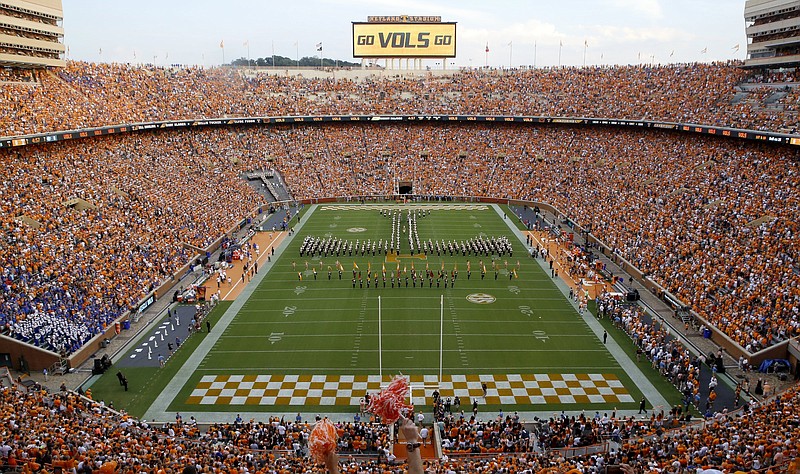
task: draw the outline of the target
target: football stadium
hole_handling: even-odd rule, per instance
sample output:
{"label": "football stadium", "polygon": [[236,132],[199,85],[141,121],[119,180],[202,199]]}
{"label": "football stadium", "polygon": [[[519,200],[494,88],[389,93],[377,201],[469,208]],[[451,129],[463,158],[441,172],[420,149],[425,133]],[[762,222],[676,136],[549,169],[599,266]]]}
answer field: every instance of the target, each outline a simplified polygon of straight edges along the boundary
{"label": "football stadium", "polygon": [[486,65],[474,67],[461,50],[476,37],[468,20],[436,15],[366,15],[338,26],[348,38],[346,58],[325,58],[321,42],[309,58],[275,56],[247,57],[225,61],[225,42],[218,43],[222,62],[195,65],[119,60],[69,53],[70,21],[61,0],[0,0],[0,155],[3,161],[0,322],[0,471],[32,473],[605,473],[797,473],[800,438],[800,195],[798,111],[800,107],[800,4],[791,0],[744,1],[746,59],[656,63],[586,65],[589,40],[582,40],[583,65],[561,65],[563,40],[557,39],[558,65],[534,65],[512,66],[513,43],[508,41],[508,66],[489,64],[490,46],[480,44]]}

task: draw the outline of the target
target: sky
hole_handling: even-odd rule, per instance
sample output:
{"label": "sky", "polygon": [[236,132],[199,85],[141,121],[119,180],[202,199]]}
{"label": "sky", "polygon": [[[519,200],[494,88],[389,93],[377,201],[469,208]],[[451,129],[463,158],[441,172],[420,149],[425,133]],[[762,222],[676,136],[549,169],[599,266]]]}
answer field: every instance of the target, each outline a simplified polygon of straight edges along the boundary
{"label": "sky", "polygon": [[[327,0],[277,2],[269,0],[139,0],[135,2],[100,0],[63,0],[65,38],[69,59],[102,62],[218,65],[242,57],[268,57],[274,54],[292,58],[318,55],[316,44],[323,43],[323,55],[328,58],[359,62],[352,55],[351,21],[365,21],[369,15],[436,15],[447,21],[457,22],[457,56],[448,60],[447,67],[480,67],[557,66],[560,60],[562,65],[579,66],[586,65],[725,61],[746,58],[745,22],[743,18],[744,0],[519,0],[453,0],[449,1]],[[424,65],[438,68],[440,60],[425,60]]]}

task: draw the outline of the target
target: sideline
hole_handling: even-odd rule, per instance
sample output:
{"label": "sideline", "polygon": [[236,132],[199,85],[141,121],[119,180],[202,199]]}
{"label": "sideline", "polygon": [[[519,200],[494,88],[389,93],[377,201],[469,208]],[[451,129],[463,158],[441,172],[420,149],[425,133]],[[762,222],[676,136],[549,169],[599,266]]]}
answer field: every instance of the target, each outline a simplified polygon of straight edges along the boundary
{"label": "sideline", "polygon": [[[227,282],[220,286],[219,290],[212,285],[216,282],[214,275],[207,279],[202,286],[206,288],[206,295],[210,295],[218,291],[228,289],[225,293],[220,295],[220,301],[232,301],[239,297],[241,293],[247,285],[242,283],[248,283],[254,278],[244,281],[241,278],[243,271],[243,262],[241,259],[227,272],[232,282],[231,286],[225,288]],[[255,261],[260,268],[265,268],[264,263],[271,255],[270,249],[274,247],[277,248],[289,233],[286,231],[262,231],[255,234],[248,242],[256,242],[260,248],[260,252]]]}
{"label": "sideline", "polygon": [[[263,271],[260,271],[244,289],[237,299],[233,302],[215,325],[218,329],[207,335],[147,410],[143,418],[151,421],[162,422],[170,421],[173,417],[168,416],[168,408],[217,342],[221,336],[267,274],[271,271],[272,267],[293,240],[298,231],[302,228],[316,209],[316,204],[301,214],[302,220],[294,226],[295,231],[291,237],[286,236],[275,249],[275,259],[263,266]],[[203,411],[202,413],[185,413],[187,417],[193,415],[197,418],[202,417],[203,421],[207,421],[209,414]],[[225,419],[230,420],[230,413],[224,413]],[[266,253],[266,249],[262,255]]]}
{"label": "sideline", "polygon": [[[664,397],[653,385],[640,369],[613,338],[610,334],[605,347],[650,403],[653,411],[661,409],[667,411],[672,407]],[[582,317],[583,320],[597,337],[602,341],[604,329],[589,311],[586,311]],[[524,232],[517,228],[514,220],[516,216],[511,213],[511,217],[505,220],[508,227],[517,237],[530,258],[530,249],[525,243]],[[561,277],[553,278],[554,283],[573,307],[577,310],[579,304],[567,298],[570,287]],[[546,265],[546,261],[540,258],[534,258],[539,264],[545,273],[549,275],[549,269]],[[505,214],[498,205],[492,204],[495,210],[502,219]],[[565,274],[562,268],[560,274]]]}

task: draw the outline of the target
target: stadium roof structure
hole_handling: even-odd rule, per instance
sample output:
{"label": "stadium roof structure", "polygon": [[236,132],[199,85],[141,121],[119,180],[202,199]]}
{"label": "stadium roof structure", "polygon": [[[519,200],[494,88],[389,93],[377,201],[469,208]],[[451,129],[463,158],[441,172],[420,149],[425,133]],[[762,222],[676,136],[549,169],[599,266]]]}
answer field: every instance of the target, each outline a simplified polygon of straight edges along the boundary
{"label": "stadium roof structure", "polygon": [[760,68],[797,67],[800,63],[800,0],[747,0],[745,4],[744,17],[747,25],[746,32],[749,42],[747,46],[748,57],[745,63],[744,68]]}
{"label": "stadium roof structure", "polygon": [[62,0],[0,0],[0,66],[22,68],[65,67],[66,63],[64,58],[65,48],[63,42],[64,30],[61,24],[63,16]]}

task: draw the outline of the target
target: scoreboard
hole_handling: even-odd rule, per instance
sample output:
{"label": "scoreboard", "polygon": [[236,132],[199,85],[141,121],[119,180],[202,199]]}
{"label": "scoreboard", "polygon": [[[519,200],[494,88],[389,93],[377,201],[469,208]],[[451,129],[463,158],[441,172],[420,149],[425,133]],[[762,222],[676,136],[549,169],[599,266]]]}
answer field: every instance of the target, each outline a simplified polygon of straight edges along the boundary
{"label": "scoreboard", "polygon": [[456,57],[456,22],[352,22],[353,57],[358,58],[451,58]]}

